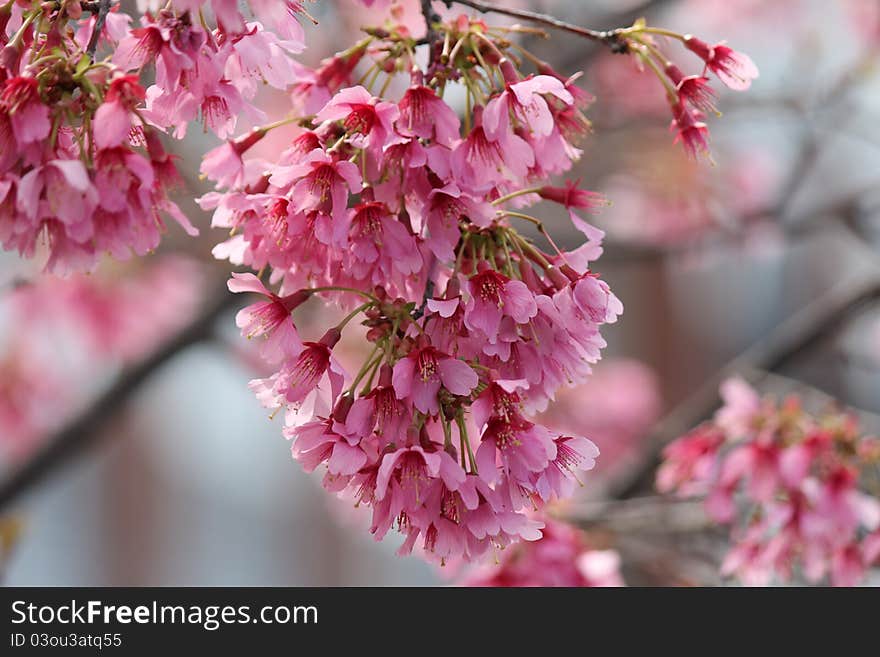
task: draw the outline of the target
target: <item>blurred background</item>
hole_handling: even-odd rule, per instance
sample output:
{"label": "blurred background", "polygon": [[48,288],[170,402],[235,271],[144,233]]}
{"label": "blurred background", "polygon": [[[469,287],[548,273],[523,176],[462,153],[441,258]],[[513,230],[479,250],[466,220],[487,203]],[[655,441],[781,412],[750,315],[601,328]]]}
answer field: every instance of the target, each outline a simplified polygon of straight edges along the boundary
{"label": "blurred background", "polygon": [[[607,232],[604,254],[596,266],[626,306],[623,319],[603,332],[610,346],[591,383],[560,398],[547,421],[593,438],[603,453],[580,499],[568,510],[621,555],[628,583],[717,583],[717,536],[693,530],[691,515],[664,515],[650,504],[657,449],[713,412],[720,378],[734,370],[756,382],[761,391],[793,390],[832,397],[860,410],[869,428],[880,411],[880,274],[877,257],[880,148],[876,128],[880,107],[876,69],[880,35],[880,4],[874,0],[620,0],[572,2],[535,0],[503,3],[544,11],[576,24],[602,29],[629,25],[637,18],[712,42],[723,40],[754,58],[762,74],[747,93],[721,92],[721,117],[709,117],[713,163],[690,161],[668,130],[670,115],[659,82],[628,59],[565,33],[528,37],[528,47],[563,73],[585,72],[581,85],[597,98],[589,114],[596,130],[573,177],[613,202],[592,220]],[[187,182],[179,201],[203,234],[196,241],[171,228],[159,253],[133,263],[108,263],[92,276],[66,281],[43,281],[35,264],[0,254],[0,446],[6,478],[57,439],[88,433],[83,446],[23,488],[14,505],[0,508],[7,549],[1,581],[9,585],[408,585],[447,583],[451,574],[412,557],[396,558],[397,538],[374,544],[361,514],[332,498],[290,458],[288,445],[246,386],[260,367],[233,324],[235,304],[221,301],[227,267],[211,258],[211,247],[224,238],[191,200],[208,189],[197,178],[200,156],[217,142],[195,130],[184,142],[172,144]],[[322,25],[305,27],[311,45],[303,60],[311,64],[350,44],[371,15],[356,2],[321,0],[307,7]],[[547,206],[546,222],[562,248],[579,244],[562,212]],[[698,72],[679,46],[659,42],[689,73]],[[105,396],[134,371],[142,375],[123,395]],[[284,115],[286,98],[266,95],[266,107]],[[414,3],[401,2],[404,19],[421,20]],[[318,324],[316,305],[303,315]]]}

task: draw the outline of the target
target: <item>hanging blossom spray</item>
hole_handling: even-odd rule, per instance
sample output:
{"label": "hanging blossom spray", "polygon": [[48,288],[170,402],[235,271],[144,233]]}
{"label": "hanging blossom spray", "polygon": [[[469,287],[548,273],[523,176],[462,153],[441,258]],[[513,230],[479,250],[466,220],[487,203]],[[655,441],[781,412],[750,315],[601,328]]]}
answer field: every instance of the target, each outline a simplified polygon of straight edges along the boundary
{"label": "hanging blossom spray", "polygon": [[[580,217],[604,204],[603,198],[572,183],[551,184],[550,177],[565,174],[582,154],[577,144],[588,135],[590,95],[516,42],[524,27],[494,27],[479,18],[450,11],[441,18],[430,2],[421,2],[427,30],[418,37],[393,19],[364,29],[364,38],[310,69],[292,59],[304,48],[304,4],[291,0],[141,0],[138,26],[110,0],[0,1],[0,243],[29,257],[44,243],[49,251],[48,269],[90,270],[103,252],[121,258],[155,249],[168,215],[193,234],[195,229],[167,196],[177,171],[159,135],[182,139],[196,119],[225,142],[205,156],[200,172],[217,187],[198,201],[231,236],[213,251],[217,257],[262,274],[233,273],[228,288],[262,297],[236,316],[244,335],[262,340],[261,353],[275,373],[250,385],[263,405],[282,415],[294,456],[308,472],[322,467],[325,487],[372,509],[371,531],[378,540],[394,527],[404,535],[403,552],[418,548],[435,560],[472,559],[517,541],[540,539],[543,524],[536,512],[553,500],[571,496],[582,472],[593,467],[599,450],[585,437],[557,434],[532,419],[561,389],[585,381],[605,345],[599,329],[616,321],[624,308],[592,266],[602,251],[603,234]],[[735,88],[745,88],[758,72],[744,54],[641,23],[605,33],[554,22],[557,26],[638,58],[661,81],[671,106],[676,137],[693,156],[707,149],[706,112],[714,107],[708,72]],[[564,206],[586,242],[574,251],[562,251],[529,207],[543,199]],[[291,314],[314,295],[349,312],[339,323],[310,338],[300,335]],[[291,93],[291,116],[236,136],[237,117],[244,115],[258,126],[264,119],[253,99],[263,83]],[[369,354],[357,372],[345,372],[333,353],[345,329],[362,324]],[[273,163],[247,157],[247,152],[275,128],[295,123],[299,133]],[[686,75],[670,64],[654,40],[658,36],[676,40],[701,60],[702,75]],[[548,17],[485,2],[434,3],[456,5],[548,23]],[[528,223],[537,227],[550,248],[541,248],[519,232]],[[406,79],[406,90],[390,98],[393,78]],[[461,109],[449,104],[452,89],[465,98]]]}
{"label": "hanging blossom spray", "polygon": [[[600,254],[603,234],[576,214],[593,211],[605,201],[573,183],[553,187],[547,179],[570,169],[581,153],[577,145],[589,133],[588,94],[511,40],[517,28],[494,28],[478,18],[452,14],[445,20],[429,14],[429,36],[419,40],[392,23],[366,30],[368,37],[305,74],[292,95],[303,130],[277,161],[246,175],[241,155],[259,133],[223,144],[205,159],[203,173],[229,189],[203,197],[202,206],[215,211],[214,223],[234,233],[215,253],[268,274],[283,290],[274,294],[253,274],[233,274],[230,290],[259,293],[264,299],[240,312],[237,320],[245,336],[264,336],[263,354],[277,372],[251,385],[266,407],[283,414],[294,457],[309,471],[324,468],[324,487],[372,509],[371,531],[378,540],[394,527],[404,535],[403,553],[416,547],[435,560],[472,559],[520,540],[539,540],[544,523],[534,511],[572,494],[583,471],[593,468],[599,449],[586,437],[556,434],[532,419],[560,389],[584,381],[605,345],[599,329],[616,321],[624,308],[591,265]],[[352,310],[316,340],[303,340],[290,319],[291,311],[313,294]],[[524,211],[542,199],[564,205],[586,242],[570,253],[557,248],[540,219]],[[343,330],[354,320],[364,325],[371,352],[358,371],[347,377],[332,354]],[[645,25],[604,37],[622,52],[639,52],[649,63],[659,56]],[[551,248],[544,251],[518,231],[518,224],[535,224]],[[675,90],[675,107],[708,95],[706,78],[702,97],[683,84]],[[443,98],[453,86],[464,90],[463,118]],[[406,75],[410,86],[397,98],[385,97],[391,78]],[[693,133],[679,130],[686,146],[703,144],[704,123]],[[428,45],[427,67],[414,53],[423,41]],[[367,59],[366,72],[354,74],[355,66]]]}

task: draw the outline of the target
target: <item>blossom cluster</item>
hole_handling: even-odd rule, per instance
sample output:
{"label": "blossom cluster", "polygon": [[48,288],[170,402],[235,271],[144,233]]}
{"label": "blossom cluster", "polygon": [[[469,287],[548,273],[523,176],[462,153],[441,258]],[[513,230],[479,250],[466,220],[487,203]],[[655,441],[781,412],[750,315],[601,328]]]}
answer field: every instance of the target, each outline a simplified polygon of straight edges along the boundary
{"label": "blossom cluster", "polygon": [[[294,80],[294,64],[289,56],[302,50],[302,31],[297,19],[303,7],[293,0],[256,0],[249,4],[260,21],[246,21],[235,2],[224,0],[176,0],[172,2],[141,2],[142,25],[136,27],[116,2],[73,0],[13,0],[0,4],[0,234],[1,246],[31,258],[42,245],[48,252],[47,270],[61,272],[91,270],[104,252],[118,259],[145,254],[158,245],[167,215],[193,236],[198,232],[168,195],[179,180],[173,158],[166,150],[159,134],[172,127],[177,138],[185,135],[187,123],[201,116],[206,126],[223,138],[234,129],[237,114],[261,115],[249,102],[263,81],[282,89]],[[212,9],[217,27],[208,30],[202,9]],[[140,77],[147,67],[155,83],[145,88]]]}
{"label": "blossom cluster", "polygon": [[[464,16],[434,26],[441,35],[431,68],[423,71],[411,56],[404,61],[410,85],[394,100],[352,82],[351,60],[369,54],[377,71],[389,70],[389,60],[412,50],[412,37],[391,33],[371,38],[319,65],[312,78],[331,84],[316,95],[316,85],[304,85],[294,92],[301,107],[325,96],[326,102],[300,123],[302,130],[276,162],[242,161],[244,150],[264,136],[258,131],[225,144],[206,157],[202,172],[228,189],[202,197],[202,206],[215,209],[214,223],[235,233],[216,253],[255,270],[267,269],[282,291],[270,292],[254,274],[233,274],[230,290],[259,293],[264,299],[239,313],[238,323],[245,335],[266,337],[261,353],[277,368],[274,375],[251,384],[264,406],[285,412],[285,433],[293,442],[293,455],[310,471],[325,465],[324,486],[373,509],[371,531],[380,539],[394,526],[405,535],[404,552],[418,545],[436,560],[471,559],[520,539],[538,539],[542,523],[527,512],[569,494],[578,484],[578,471],[591,468],[599,450],[585,437],[556,434],[531,420],[528,413],[545,408],[558,389],[584,380],[605,344],[598,329],[619,316],[623,306],[589,265],[601,252],[601,234],[573,212],[592,209],[602,200],[572,183],[559,188],[546,184],[547,175],[566,172],[580,153],[575,144],[590,128],[583,112],[587,96],[568,79],[549,71],[525,74],[487,24]],[[576,251],[542,250],[515,228],[512,222],[541,223],[522,210],[543,198],[567,207],[588,241]],[[315,341],[302,339],[290,313],[312,295],[332,297],[350,313]],[[348,378],[332,353],[345,326],[359,316],[372,351],[357,373]],[[468,107],[463,121],[442,96],[454,84],[463,85]]]}
{"label": "blossom cluster", "polygon": [[[675,135],[675,141],[680,142],[687,153],[693,157],[701,154],[709,155],[709,128],[705,121],[707,114],[718,112],[715,106],[717,95],[710,82],[709,73],[714,74],[723,85],[735,91],[746,91],[759,75],[758,68],[747,54],[732,49],[723,42],[712,45],[692,35],[647,26],[639,20],[632,29],[624,31],[626,50],[635,56],[639,65],[648,68],[661,82],[666,92],[666,99],[672,114],[671,130]],[[666,53],[657,45],[657,37],[678,41],[687,51],[701,60],[704,69],[698,74],[687,74],[667,57]]]}
{"label": "blossom cluster", "polygon": [[[591,265],[601,255],[603,234],[579,215],[604,205],[604,199],[572,182],[550,185],[550,177],[567,173],[581,154],[579,144],[591,129],[585,112],[593,97],[513,41],[519,28],[495,28],[480,19],[448,12],[445,17],[430,17],[426,40],[391,18],[381,27],[365,27],[365,38],[311,69],[299,66],[292,96],[297,134],[274,161],[245,155],[281,122],[230,139],[206,155],[200,171],[218,187],[199,202],[231,236],[214,254],[267,275],[233,274],[229,290],[259,294],[263,299],[240,312],[237,321],[245,336],[263,338],[261,353],[275,373],[251,384],[259,400],[275,414],[282,413],[294,456],[308,472],[325,467],[324,487],[372,510],[371,532],[380,540],[394,527],[404,535],[403,554],[418,546],[429,558],[470,560],[523,539],[538,540],[544,523],[532,511],[572,494],[585,470],[592,469],[599,449],[586,437],[554,432],[535,418],[561,390],[584,382],[605,346],[600,327],[615,322],[624,308]],[[350,312],[315,339],[303,339],[290,314],[315,294]],[[539,218],[525,211],[541,200],[565,207],[585,243],[571,251],[559,249]],[[344,329],[358,319],[370,352],[357,372],[348,375],[333,354]],[[518,225],[534,225],[548,246],[540,246],[521,232]],[[620,32],[620,39],[649,39],[641,24]],[[415,51],[427,42],[427,67]]]}
{"label": "blossom cluster", "polygon": [[[195,229],[168,196],[178,174],[162,134],[182,139],[197,119],[224,142],[202,160],[201,173],[215,188],[197,201],[229,235],[213,255],[258,273],[234,273],[228,288],[263,297],[236,317],[245,336],[262,338],[260,353],[274,373],[251,384],[262,404],[283,416],[294,454],[307,470],[325,467],[324,486],[372,509],[371,531],[380,539],[394,526],[405,536],[404,552],[418,546],[437,560],[472,559],[521,539],[538,539],[543,522],[531,513],[573,492],[582,471],[592,468],[599,450],[588,438],[555,432],[534,419],[561,390],[585,382],[606,344],[599,329],[616,321],[624,308],[592,266],[602,252],[603,233],[579,217],[605,204],[603,198],[573,182],[551,184],[581,157],[579,144],[591,129],[585,112],[593,97],[517,43],[523,26],[500,28],[468,15],[427,13],[425,35],[415,34],[392,6],[383,25],[365,27],[363,40],[310,68],[293,59],[305,47],[300,19],[309,17],[299,0],[138,0],[139,24],[108,0],[9,0],[0,6],[0,243],[29,257],[45,242],[50,271],[89,270],[104,251],[120,259],[156,248],[166,214],[194,235]],[[723,80],[745,83],[757,74],[734,51],[675,35]],[[539,218],[525,211],[542,200],[563,206],[586,241],[574,250],[560,250]],[[315,295],[348,313],[321,335],[303,339],[291,313]],[[671,35],[639,23],[614,32],[614,44],[655,64],[654,34]],[[344,329],[359,323],[370,354],[351,376],[333,354]],[[290,94],[290,115],[270,123],[256,103],[263,85]],[[296,135],[272,161],[255,157],[251,149],[281,126],[295,126]],[[682,82],[677,102],[705,108],[708,91],[693,92]],[[542,242],[528,238],[519,225],[539,231]],[[237,135],[239,116],[256,127]]]}
{"label": "blossom cluster", "polygon": [[555,520],[545,519],[542,539],[534,542],[522,543],[504,552],[498,564],[481,565],[461,579],[460,585],[475,587],[616,587],[625,586],[620,570],[620,557],[614,550],[593,548],[585,533],[572,526]]}
{"label": "blossom cluster", "polygon": [[819,582],[828,577],[833,585],[850,586],[859,582],[868,568],[880,561],[880,482],[876,474],[880,458],[880,439],[863,435],[854,416],[833,409],[817,415],[809,414],[795,395],[780,403],[771,398],[762,399],[743,380],[733,378],[721,386],[724,404],[712,420],[666,446],[657,478],[658,490],[686,496],[705,496],[706,513],[718,523],[731,524],[733,545],[722,565],[722,574],[735,576],[748,585],[764,585],[775,579],[787,581],[797,573],[808,581]]}

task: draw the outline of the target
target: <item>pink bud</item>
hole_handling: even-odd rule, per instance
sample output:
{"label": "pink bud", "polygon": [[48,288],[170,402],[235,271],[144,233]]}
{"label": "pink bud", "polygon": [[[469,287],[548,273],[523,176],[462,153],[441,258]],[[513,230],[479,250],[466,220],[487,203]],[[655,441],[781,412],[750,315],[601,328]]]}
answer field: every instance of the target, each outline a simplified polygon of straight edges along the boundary
{"label": "pink bud", "polygon": [[341,330],[337,327],[333,327],[324,334],[319,341],[319,343],[331,349],[338,343],[341,337]]}

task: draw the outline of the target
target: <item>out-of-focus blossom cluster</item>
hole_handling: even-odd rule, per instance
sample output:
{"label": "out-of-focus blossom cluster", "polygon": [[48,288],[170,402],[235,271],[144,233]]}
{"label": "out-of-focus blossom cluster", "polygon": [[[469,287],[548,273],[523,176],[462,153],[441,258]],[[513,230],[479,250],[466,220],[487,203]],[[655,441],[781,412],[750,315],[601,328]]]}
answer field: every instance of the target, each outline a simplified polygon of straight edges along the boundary
{"label": "out-of-focus blossom cluster", "polygon": [[749,585],[765,585],[774,580],[787,581],[796,575],[810,582],[830,581],[833,585],[848,586],[858,583],[870,567],[880,560],[880,479],[877,475],[880,462],[880,439],[862,434],[857,421],[851,414],[832,409],[817,415],[809,414],[795,395],[780,403],[771,398],[762,399],[743,380],[731,379],[721,387],[724,404],[712,420],[667,446],[657,477],[658,490],[686,496],[705,496],[706,513],[716,522],[731,525],[733,545],[723,563],[722,572]]}
{"label": "out-of-focus blossom cluster", "polygon": [[25,456],[99,388],[103,379],[110,376],[116,368],[139,361],[188,321],[198,306],[203,290],[203,271],[193,261],[175,256],[164,256],[131,271],[107,265],[91,276],[76,275],[65,278],[41,277],[6,294],[0,306],[0,332],[3,336],[3,351],[0,355],[0,451],[4,458],[16,460]]}
{"label": "out-of-focus blossom cluster", "polygon": [[503,552],[498,563],[478,566],[462,578],[459,584],[474,587],[616,587],[625,586],[620,570],[620,556],[613,550],[591,548],[589,537],[583,532],[570,525],[545,518],[542,538],[536,541],[518,544]]}
{"label": "out-of-focus blossom cluster", "polygon": [[637,157],[626,161],[622,171],[603,181],[603,192],[614,201],[613,206],[602,215],[600,225],[611,237],[634,244],[668,247],[695,247],[709,240],[727,237],[741,239],[748,245],[757,234],[763,247],[772,246],[774,224],[767,217],[781,183],[782,171],[772,155],[764,149],[749,149],[728,157],[724,167],[718,167],[710,172],[694,163],[677,162],[667,148],[645,146]]}

